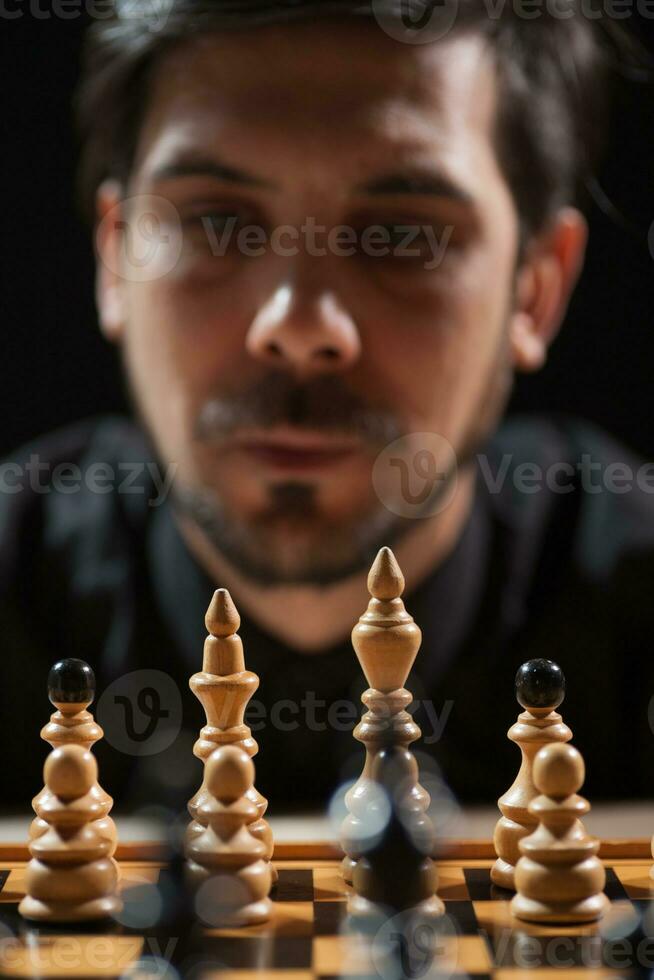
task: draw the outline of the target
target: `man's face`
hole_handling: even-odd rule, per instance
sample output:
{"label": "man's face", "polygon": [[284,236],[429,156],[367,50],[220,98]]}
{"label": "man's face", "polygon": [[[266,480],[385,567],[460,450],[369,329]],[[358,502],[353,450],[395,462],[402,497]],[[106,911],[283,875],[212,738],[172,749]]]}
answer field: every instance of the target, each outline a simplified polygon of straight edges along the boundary
{"label": "man's face", "polygon": [[123,355],[138,407],[164,461],[176,463],[179,500],[219,548],[245,572],[268,581],[334,579],[366,560],[371,549],[412,524],[390,513],[374,493],[371,467],[383,447],[404,434],[434,432],[462,453],[495,424],[510,385],[511,367],[506,335],[513,297],[518,241],[517,214],[494,151],[495,83],[490,57],[479,40],[469,36],[426,45],[398,44],[372,23],[322,23],[259,28],[206,37],[179,47],[160,63],[150,93],[124,216],[131,227],[144,216],[168,242],[151,263],[151,276],[126,276],[121,285]]}

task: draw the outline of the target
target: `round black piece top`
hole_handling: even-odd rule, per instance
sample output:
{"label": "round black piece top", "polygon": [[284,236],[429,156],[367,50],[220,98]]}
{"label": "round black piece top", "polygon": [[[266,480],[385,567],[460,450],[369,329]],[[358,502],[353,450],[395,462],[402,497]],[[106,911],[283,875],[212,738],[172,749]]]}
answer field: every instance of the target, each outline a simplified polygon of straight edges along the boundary
{"label": "round black piece top", "polygon": [[565,679],[562,669],[555,662],[544,659],[534,659],[523,664],[517,672],[515,680],[516,697],[520,705],[525,708],[555,708],[561,704],[565,695]]}
{"label": "round black piece top", "polygon": [[84,661],[72,658],[68,658],[56,662],[50,670],[48,678],[48,694],[51,704],[64,703],[89,703],[94,699],[96,686],[94,673],[91,667]]}

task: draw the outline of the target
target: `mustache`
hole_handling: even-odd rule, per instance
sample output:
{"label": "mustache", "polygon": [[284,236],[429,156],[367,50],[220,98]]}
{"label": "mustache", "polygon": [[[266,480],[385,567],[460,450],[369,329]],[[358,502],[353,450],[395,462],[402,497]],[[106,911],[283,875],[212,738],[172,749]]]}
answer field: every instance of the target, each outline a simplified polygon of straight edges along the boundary
{"label": "mustache", "polygon": [[237,393],[216,395],[208,400],[201,408],[194,427],[194,439],[203,442],[224,440],[246,427],[267,430],[283,426],[342,436],[356,437],[372,446],[382,447],[405,434],[398,414],[379,406],[369,405],[351,390],[339,376],[325,376],[301,383],[281,372],[271,372],[247,388]]}

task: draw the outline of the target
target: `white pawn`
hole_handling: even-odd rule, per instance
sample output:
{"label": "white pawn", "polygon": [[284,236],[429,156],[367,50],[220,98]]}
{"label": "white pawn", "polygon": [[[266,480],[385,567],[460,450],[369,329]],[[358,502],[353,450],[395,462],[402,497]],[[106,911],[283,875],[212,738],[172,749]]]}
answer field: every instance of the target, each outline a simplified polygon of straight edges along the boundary
{"label": "white pawn", "polygon": [[88,750],[79,745],[65,745],[56,749],[47,757],[44,769],[44,779],[47,792],[42,801],[40,815],[47,825],[46,830],[30,842],[29,848],[32,859],[26,867],[26,894],[19,906],[20,913],[27,919],[50,922],[75,922],[105,918],[114,915],[122,905],[116,893],[118,877],[117,865],[111,857],[115,845],[112,839],[102,836],[95,824],[103,814],[103,803],[95,791],[98,773],[96,760]]}
{"label": "white pawn", "polygon": [[[272,885],[272,875],[265,842],[253,836],[248,826],[257,816],[257,807],[249,798],[254,783],[255,771],[253,762],[243,749],[231,745],[216,749],[207,760],[205,770],[205,799],[198,811],[198,818],[206,829],[187,840],[188,875],[192,885],[198,887],[197,904],[199,914],[212,926],[241,926],[264,922],[270,917],[272,906],[268,896]],[[202,914],[203,891],[206,898],[207,914]]]}
{"label": "white pawn", "polygon": [[[82,660],[67,658],[55,663],[48,674],[48,698],[56,709],[49,721],[41,730],[41,738],[54,749],[71,743],[90,750],[103,736],[103,730],[97,723],[88,709],[95,696],[95,676],[90,666]],[[117,832],[113,819],[109,816],[114,801],[97,782],[92,791],[101,806],[97,809],[98,817],[93,826],[102,837],[109,839],[113,845],[111,855],[115,853],[117,842]],[[31,802],[36,815],[30,826],[29,835],[32,840],[47,831],[48,825],[41,813],[52,801],[45,787]]]}
{"label": "white pawn", "polygon": [[502,815],[495,827],[494,842],[497,859],[491,870],[491,879],[494,884],[515,891],[515,868],[520,856],[519,842],[535,830],[536,821],[529,811],[529,805],[538,792],[533,782],[533,761],[538,751],[546,744],[569,741],[573,734],[555,709],[563,702],[565,691],[565,679],[560,667],[551,660],[535,659],[522,664],[516,675],[515,682],[516,697],[523,710],[507,733],[509,739],[521,748],[521,766],[514,782],[509,789],[497,802]]}
{"label": "white pawn", "polygon": [[541,748],[534,759],[533,776],[535,787],[542,793],[529,804],[529,812],[538,822],[537,830],[520,841],[521,856],[515,870],[516,893],[511,903],[511,912],[520,919],[536,922],[579,923],[595,921],[600,918],[609,906],[609,900],[603,891],[605,884],[605,870],[598,857],[599,841],[589,836],[580,818],[591,810],[588,801],[577,794],[584,781],[585,769],[581,755],[573,746],[560,743]]}

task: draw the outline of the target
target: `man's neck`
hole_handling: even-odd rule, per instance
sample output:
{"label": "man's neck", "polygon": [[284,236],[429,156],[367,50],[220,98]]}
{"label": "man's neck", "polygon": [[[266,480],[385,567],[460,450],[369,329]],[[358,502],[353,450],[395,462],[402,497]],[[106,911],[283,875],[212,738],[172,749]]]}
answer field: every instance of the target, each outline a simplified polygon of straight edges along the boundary
{"label": "man's neck", "polygon": [[[298,651],[309,654],[319,652],[345,640],[367,604],[367,569],[329,586],[284,585],[273,587],[266,587],[253,583],[238,573],[207,541],[194,524],[181,520],[180,530],[191,552],[219,587],[227,587],[237,598],[240,613],[253,619],[264,630]],[[413,590],[447,558],[459,539],[470,513],[474,494],[474,470],[460,472],[456,493],[445,510],[434,517],[415,521],[416,526],[394,545],[394,551],[405,578],[407,592]]]}

